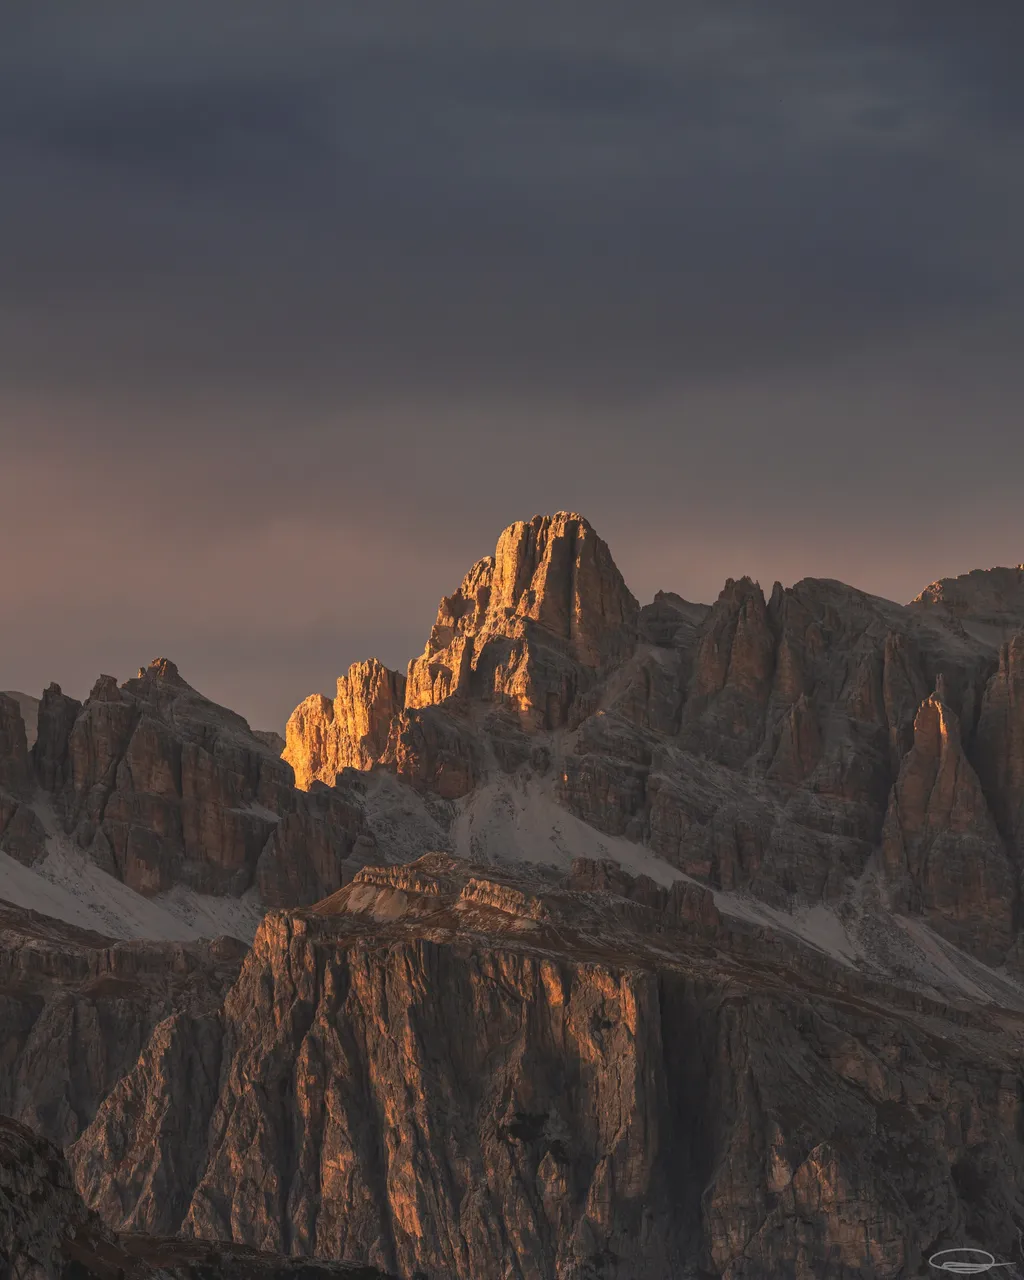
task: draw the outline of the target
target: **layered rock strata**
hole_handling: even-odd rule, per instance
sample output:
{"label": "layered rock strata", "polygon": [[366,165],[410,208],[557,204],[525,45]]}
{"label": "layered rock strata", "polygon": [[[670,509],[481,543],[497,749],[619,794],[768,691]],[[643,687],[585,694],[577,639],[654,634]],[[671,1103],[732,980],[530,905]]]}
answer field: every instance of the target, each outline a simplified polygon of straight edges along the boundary
{"label": "layered rock strata", "polygon": [[316,910],[267,916],[237,983],[216,1015],[180,1014],[164,1023],[70,1154],[77,1185],[110,1226],[366,1262],[404,1274],[476,1280],[655,1280],[704,1274],[739,1280],[815,1275],[836,1280],[911,1276],[938,1247],[976,1242],[1009,1252],[1024,1208],[1024,1092],[1017,1025],[995,1010],[955,1010],[867,979],[718,917],[699,886],[675,893],[628,879],[608,864],[578,862],[566,880],[480,868],[433,854],[407,867],[368,868]]}

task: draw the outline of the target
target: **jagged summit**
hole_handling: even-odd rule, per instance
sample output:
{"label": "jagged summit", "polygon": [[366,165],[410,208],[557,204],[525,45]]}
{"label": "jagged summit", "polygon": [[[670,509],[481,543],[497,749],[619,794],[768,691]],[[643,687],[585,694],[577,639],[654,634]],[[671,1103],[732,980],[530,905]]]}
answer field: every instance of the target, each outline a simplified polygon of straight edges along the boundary
{"label": "jagged summit", "polygon": [[[302,786],[333,781],[343,767],[390,770],[418,790],[462,805],[450,839],[470,853],[486,848],[526,856],[567,841],[556,815],[566,808],[583,823],[722,889],[745,889],[776,903],[838,900],[856,878],[875,873],[891,881],[891,900],[925,916],[952,940],[985,955],[1011,957],[1019,950],[1013,909],[1024,825],[1018,648],[1004,646],[1003,657],[973,626],[1012,620],[1023,571],[986,571],[941,587],[908,608],[827,577],[774,585],[769,596],[751,577],[730,578],[713,605],[694,604],[667,590],[639,609],[604,543],[580,514],[560,513],[512,524],[440,607],[422,656],[411,661],[407,678],[376,663],[357,664],[340,680],[337,699],[308,698],[291,717],[286,754]],[[936,740],[928,700],[938,693],[943,731]]]}
{"label": "jagged summit", "polygon": [[[158,658],[120,685],[112,675],[100,675],[84,703],[66,695],[55,682],[46,689],[32,717],[34,744],[30,747],[20,701],[0,694],[0,896],[23,907],[44,909],[73,923],[98,923],[118,936],[190,937],[210,927],[251,936],[263,905],[314,901],[343,882],[343,864],[358,840],[363,820],[355,797],[310,795],[296,789],[277,736],[254,733],[243,717],[209,699],[189,685],[169,658]],[[169,913],[163,895],[178,894]]]}
{"label": "jagged summit", "polygon": [[443,598],[423,655],[409,664],[406,706],[428,706],[459,694],[504,699],[528,720],[564,718],[568,687],[550,687],[551,681],[532,668],[530,646],[554,651],[544,666],[558,662],[554,655],[592,671],[624,656],[632,648],[639,606],[622,579],[607,546],[583,517],[569,512],[512,524],[500,535],[494,555],[477,563],[454,594]]}
{"label": "jagged summit", "polygon": [[139,668],[137,679],[143,679],[149,676],[154,679],[166,680],[172,682],[183,682],[177,665],[169,659],[163,657],[159,657],[152,660],[147,668]]}
{"label": "jagged summit", "polygon": [[335,700],[315,693],[301,703],[287,723],[285,758],[292,766],[300,787],[318,780],[331,784],[342,768],[388,765],[411,779],[438,784],[443,795],[458,796],[470,789],[478,774],[472,748],[456,718],[468,702],[484,703],[509,714],[527,732],[566,726],[575,701],[588,692],[602,671],[627,659],[637,645],[640,608],[619,572],[605,543],[581,514],[562,512],[512,524],[501,533],[494,554],[477,561],[452,595],[443,597],[422,655],[410,661],[406,677],[373,660],[353,665],[339,680]]}
{"label": "jagged summit", "polygon": [[922,612],[930,612],[960,625],[972,638],[997,647],[1024,626],[1024,563],[1013,567],[999,567],[973,570],[955,577],[940,579],[927,586],[907,607]]}

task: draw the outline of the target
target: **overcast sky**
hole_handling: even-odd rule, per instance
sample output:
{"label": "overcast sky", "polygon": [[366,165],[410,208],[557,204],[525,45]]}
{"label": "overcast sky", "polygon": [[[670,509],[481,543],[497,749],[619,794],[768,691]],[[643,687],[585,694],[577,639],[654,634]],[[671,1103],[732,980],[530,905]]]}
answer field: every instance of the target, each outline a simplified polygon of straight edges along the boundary
{"label": "overcast sky", "polygon": [[156,3],[64,5],[40,1],[0,9],[0,686],[36,693],[52,679],[82,697],[102,670],[123,679],[158,654],[173,658],[191,683],[267,728],[362,656],[400,667],[423,646],[439,599],[513,520],[560,509],[582,510],[605,538],[641,601],[662,587],[710,602],[728,575],[783,581],[826,575],[905,601],[938,576],[1023,560],[1024,267],[1024,4],[1019,0],[868,0],[860,4],[754,0],[470,3]]}

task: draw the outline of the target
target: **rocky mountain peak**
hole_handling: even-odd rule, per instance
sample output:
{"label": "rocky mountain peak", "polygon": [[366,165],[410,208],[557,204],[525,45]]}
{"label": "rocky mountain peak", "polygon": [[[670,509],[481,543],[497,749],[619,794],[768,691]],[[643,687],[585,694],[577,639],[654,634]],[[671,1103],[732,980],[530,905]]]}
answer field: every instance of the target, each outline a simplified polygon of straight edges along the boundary
{"label": "rocky mountain peak", "polygon": [[356,664],[339,681],[335,700],[317,693],[305,699],[289,719],[285,759],[293,766],[298,785],[307,789],[316,780],[331,784],[344,766],[365,769],[382,762],[419,785],[437,784],[448,799],[466,793],[476,775],[473,748],[456,717],[470,701],[492,703],[528,732],[567,725],[574,701],[594,685],[601,673],[629,656],[639,639],[640,609],[615,564],[607,545],[579,513],[561,512],[511,524],[500,534],[494,554],[477,560],[453,594],[443,597],[422,655],[409,663],[407,679],[374,661]]}
{"label": "rocky mountain peak", "polygon": [[936,691],[922,703],[914,720],[914,744],[903,759],[891,796],[883,833],[883,855],[899,909],[925,914],[937,931],[998,963],[1010,943],[1015,877],[977,774],[965,754],[959,718]]}
{"label": "rocky mountain peak", "polygon": [[505,695],[530,720],[532,711],[543,710],[532,705],[528,673],[517,670],[523,660],[530,664],[529,641],[542,647],[554,646],[561,655],[583,668],[595,670],[626,655],[633,645],[640,608],[614,563],[608,547],[585,518],[575,513],[562,512],[512,524],[500,534],[494,556],[477,561],[455,593],[442,599],[435,623],[422,656],[410,663],[406,701],[408,707],[430,706],[459,694],[474,696]]}
{"label": "rocky mountain peak", "polygon": [[924,589],[907,607],[913,610],[930,613],[957,623],[973,638],[996,647],[1014,632],[1024,628],[1024,565],[973,570],[955,577],[939,579]]}
{"label": "rocky mountain peak", "polygon": [[186,684],[180,675],[177,665],[172,661],[166,658],[161,657],[153,659],[147,668],[139,668],[137,679],[144,679],[148,677],[155,680],[161,680],[175,683]]}

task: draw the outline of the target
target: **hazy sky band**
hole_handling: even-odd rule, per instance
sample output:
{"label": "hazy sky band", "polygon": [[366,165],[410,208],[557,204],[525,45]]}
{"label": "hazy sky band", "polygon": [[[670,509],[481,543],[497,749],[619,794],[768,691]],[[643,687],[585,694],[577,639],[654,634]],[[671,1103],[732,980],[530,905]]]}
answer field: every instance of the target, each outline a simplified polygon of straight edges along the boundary
{"label": "hazy sky band", "polygon": [[263,724],[279,724],[297,700],[370,652],[399,667],[422,645],[437,603],[510,520],[561,508],[582,509],[602,532],[641,599],[660,587],[711,600],[726,576],[834,576],[903,600],[940,574],[1024,559],[1020,517],[1023,152],[1024,95],[1014,63],[1024,31],[1020,4],[913,3],[894,5],[868,4],[305,5],[290,15],[274,4],[33,6],[0,16],[0,164],[5,175],[0,303],[0,533],[5,541],[0,686],[37,690],[55,678],[81,696],[101,669],[123,677],[160,652],[175,658],[190,681]]}

